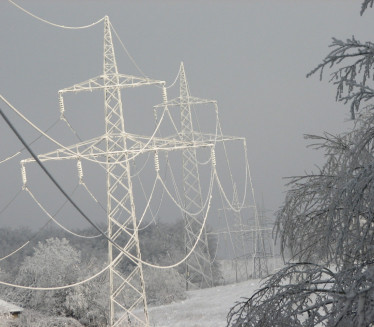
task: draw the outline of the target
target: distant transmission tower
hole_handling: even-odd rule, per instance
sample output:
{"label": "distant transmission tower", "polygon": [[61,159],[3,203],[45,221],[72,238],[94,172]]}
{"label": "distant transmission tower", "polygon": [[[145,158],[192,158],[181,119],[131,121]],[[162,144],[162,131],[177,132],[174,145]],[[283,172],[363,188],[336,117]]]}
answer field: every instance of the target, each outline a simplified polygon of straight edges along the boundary
{"label": "distant transmission tower", "polygon": [[[232,214],[234,214],[234,219],[233,223],[236,234],[229,236],[234,238],[233,243],[234,248],[235,274],[235,278],[237,283],[239,280],[239,276],[242,269],[244,264],[245,277],[249,280],[249,270],[247,257],[250,250],[248,236],[248,232],[245,231],[246,228],[244,224],[239,201],[238,197],[236,184],[234,184],[233,195],[233,207],[238,210]],[[228,228],[229,232],[231,230]]]}
{"label": "distant transmission tower", "polygon": [[268,264],[268,256],[266,252],[266,249],[264,237],[264,231],[266,230],[263,225],[262,216],[259,216],[256,209],[255,218],[254,243],[253,266],[253,273],[252,278],[263,278],[269,275]]}
{"label": "distant transmission tower", "polygon": [[[149,138],[126,133],[125,128],[121,96],[121,88],[132,88],[147,85],[161,85],[163,89],[164,101],[163,107],[167,101],[165,82],[127,75],[119,74],[117,68],[109,18],[106,16],[104,20],[104,54],[103,75],[85,81],[59,91],[59,98],[61,118],[64,118],[64,107],[63,94],[70,92],[92,91],[99,89],[104,91],[105,125],[105,135],[38,156],[41,161],[71,159],[77,160],[86,159],[97,162],[106,169],[108,233],[108,237],[115,242],[116,247],[109,241],[108,245],[110,300],[110,327],[121,327],[128,324],[132,326],[149,326],[149,321],[138,233],[139,226],[137,222],[130,170],[130,161],[139,154],[153,152],[155,157],[155,170],[159,178],[159,171],[158,153],[162,151],[183,150],[187,148],[207,147],[212,149],[214,142],[186,142],[176,139]],[[34,161],[33,159],[25,159],[22,164]],[[139,306],[143,308],[143,313],[136,310]],[[126,270],[119,267],[126,263]]]}

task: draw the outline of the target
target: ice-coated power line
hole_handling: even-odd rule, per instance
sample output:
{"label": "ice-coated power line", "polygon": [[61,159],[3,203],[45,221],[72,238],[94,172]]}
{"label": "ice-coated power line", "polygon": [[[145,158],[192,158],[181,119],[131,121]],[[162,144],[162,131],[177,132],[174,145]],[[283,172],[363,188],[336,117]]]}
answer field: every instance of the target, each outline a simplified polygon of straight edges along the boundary
{"label": "ice-coated power line", "polygon": [[55,179],[39,159],[23,138],[4,113],[0,106],[0,114],[4,120],[25,147],[30,154],[32,155],[33,159],[40,167],[49,178],[52,182],[64,196],[82,216],[85,219],[102,235],[112,244],[117,247],[117,246],[99,227],[86,215],[69,195],[65,191]]}
{"label": "ice-coated power line", "polygon": [[34,18],[42,22],[55,27],[66,29],[78,30],[79,29],[84,29],[92,27],[98,24],[104,20],[104,17],[93,23],[87,25],[81,26],[68,26],[57,24],[42,18],[28,11],[16,3],[11,0],[8,0],[9,2],[10,3],[22,11]]}

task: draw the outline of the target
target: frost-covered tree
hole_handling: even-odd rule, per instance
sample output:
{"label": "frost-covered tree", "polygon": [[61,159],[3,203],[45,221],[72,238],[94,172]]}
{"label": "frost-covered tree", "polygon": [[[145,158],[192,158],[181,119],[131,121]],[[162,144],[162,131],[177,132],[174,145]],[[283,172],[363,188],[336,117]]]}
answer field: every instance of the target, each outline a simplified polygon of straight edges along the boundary
{"label": "frost-covered tree", "polygon": [[[106,276],[104,275],[77,287],[48,291],[42,291],[22,289],[17,289],[8,290],[8,297],[25,308],[34,310],[47,315],[53,316],[72,317],[80,321],[86,326],[105,326],[107,322],[108,295],[106,294],[107,286]],[[51,238],[43,242],[39,242],[31,256],[27,257],[21,265],[17,276],[15,280],[15,284],[37,287],[49,287],[69,285],[81,280],[83,280],[88,276],[90,276],[101,267],[94,262],[88,265],[82,263],[81,259],[80,252],[73,248],[66,239]]]}
{"label": "frost-covered tree", "polygon": [[314,146],[325,151],[326,163],[318,172],[292,178],[285,201],[277,217],[277,227],[283,251],[287,249],[291,255],[294,263],[288,265],[263,283],[263,287],[249,299],[237,304],[229,313],[229,323],[233,326],[365,326],[374,318],[373,304],[374,298],[374,148],[374,109],[367,109],[365,113],[359,114],[354,130],[338,137],[327,134],[321,137],[309,136],[315,142]]}
{"label": "frost-covered tree", "polygon": [[[331,45],[332,50],[323,61],[309,75],[320,72],[321,78],[326,68],[332,71],[330,81],[337,86],[336,99],[350,105],[352,117],[357,120],[352,131],[336,136],[325,133],[323,136],[308,136],[313,142],[312,146],[325,153],[325,164],[317,172],[291,178],[288,191],[283,205],[277,216],[276,231],[281,243],[283,252],[287,249],[292,259],[290,264],[266,280],[258,291],[252,297],[241,302],[232,308],[228,316],[228,325],[240,327],[249,326],[356,326],[360,327],[372,325],[374,320],[374,113],[374,44],[370,42],[362,43],[353,37],[345,41],[334,39]],[[362,14],[374,1],[370,0],[362,3]]]}
{"label": "frost-covered tree", "polygon": [[[40,242],[34,249],[34,254],[26,258],[20,268],[15,282],[21,285],[37,287],[46,287],[61,286],[73,283],[77,281],[79,274],[80,266],[80,253],[72,247],[66,239],[49,238],[44,243]],[[54,291],[34,291],[21,289],[13,290],[13,296],[18,303],[22,303],[25,306],[39,311],[57,315],[67,315],[65,304],[66,298],[72,290],[66,289]]]}

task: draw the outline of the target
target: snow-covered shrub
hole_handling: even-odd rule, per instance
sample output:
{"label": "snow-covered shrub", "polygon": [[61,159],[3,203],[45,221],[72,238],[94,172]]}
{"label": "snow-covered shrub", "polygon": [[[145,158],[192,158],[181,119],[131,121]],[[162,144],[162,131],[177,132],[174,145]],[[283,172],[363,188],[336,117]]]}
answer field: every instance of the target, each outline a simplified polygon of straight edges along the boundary
{"label": "snow-covered shrub", "polygon": [[[102,275],[74,289],[66,298],[65,306],[71,311],[71,315],[77,318],[80,322],[86,326],[98,327],[107,326],[109,319],[109,289],[108,274],[102,274]],[[97,270],[95,262],[85,269],[87,271],[86,275],[90,273],[91,274]]]}
{"label": "snow-covered shrub", "polygon": [[8,321],[8,325],[5,327],[84,327],[78,321],[72,318],[48,316],[32,310],[25,310],[20,316],[20,317],[16,319],[12,319]]}
{"label": "snow-covered shrub", "polygon": [[[107,322],[109,302],[107,293],[108,291],[108,286],[106,275],[102,275],[88,282],[75,287],[58,290],[44,291],[21,289],[8,290],[8,297],[25,308],[31,309],[51,316],[68,317],[72,317],[80,321],[87,326],[105,326]],[[19,272],[14,283],[22,285],[37,287],[51,287],[69,285],[86,278],[98,270],[100,266],[98,263],[94,262],[87,266],[82,264],[79,252],[71,246],[66,239],[51,238],[43,242],[39,242],[32,256],[26,258],[21,265]],[[33,314],[31,313],[23,319],[33,319]]]}
{"label": "snow-covered shrub", "polygon": [[186,298],[185,283],[184,279],[176,270],[172,269],[157,269],[148,267],[144,267],[144,276],[146,288],[147,300],[150,305],[158,305],[171,303],[175,301],[181,300]]}
{"label": "snow-covered shrub", "polygon": [[[67,285],[76,282],[78,278],[80,270],[80,253],[72,247],[66,239],[51,238],[42,243],[41,241],[34,249],[34,254],[26,259],[21,265],[15,283],[21,285],[39,287],[50,287]],[[24,307],[53,315],[66,315],[69,313],[65,305],[66,297],[74,290],[70,289],[66,289],[50,291],[37,291],[21,289],[15,289],[10,294],[14,301],[20,304]]]}

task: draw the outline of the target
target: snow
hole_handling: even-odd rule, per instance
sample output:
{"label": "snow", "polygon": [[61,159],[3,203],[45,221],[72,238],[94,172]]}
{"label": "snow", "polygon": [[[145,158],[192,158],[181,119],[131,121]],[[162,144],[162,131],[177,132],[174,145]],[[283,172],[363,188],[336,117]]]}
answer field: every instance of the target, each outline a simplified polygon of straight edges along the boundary
{"label": "snow", "polygon": [[162,306],[149,308],[149,313],[151,326],[158,327],[222,327],[226,326],[226,316],[232,306],[243,297],[249,297],[259,286],[261,280],[250,280],[241,283],[215,287],[210,289],[196,290],[187,292],[187,299],[180,302]]}
{"label": "snow", "polygon": [[7,313],[11,313],[22,312],[23,310],[22,308],[15,305],[11,303],[5,301],[1,299],[0,300],[0,314]]}

